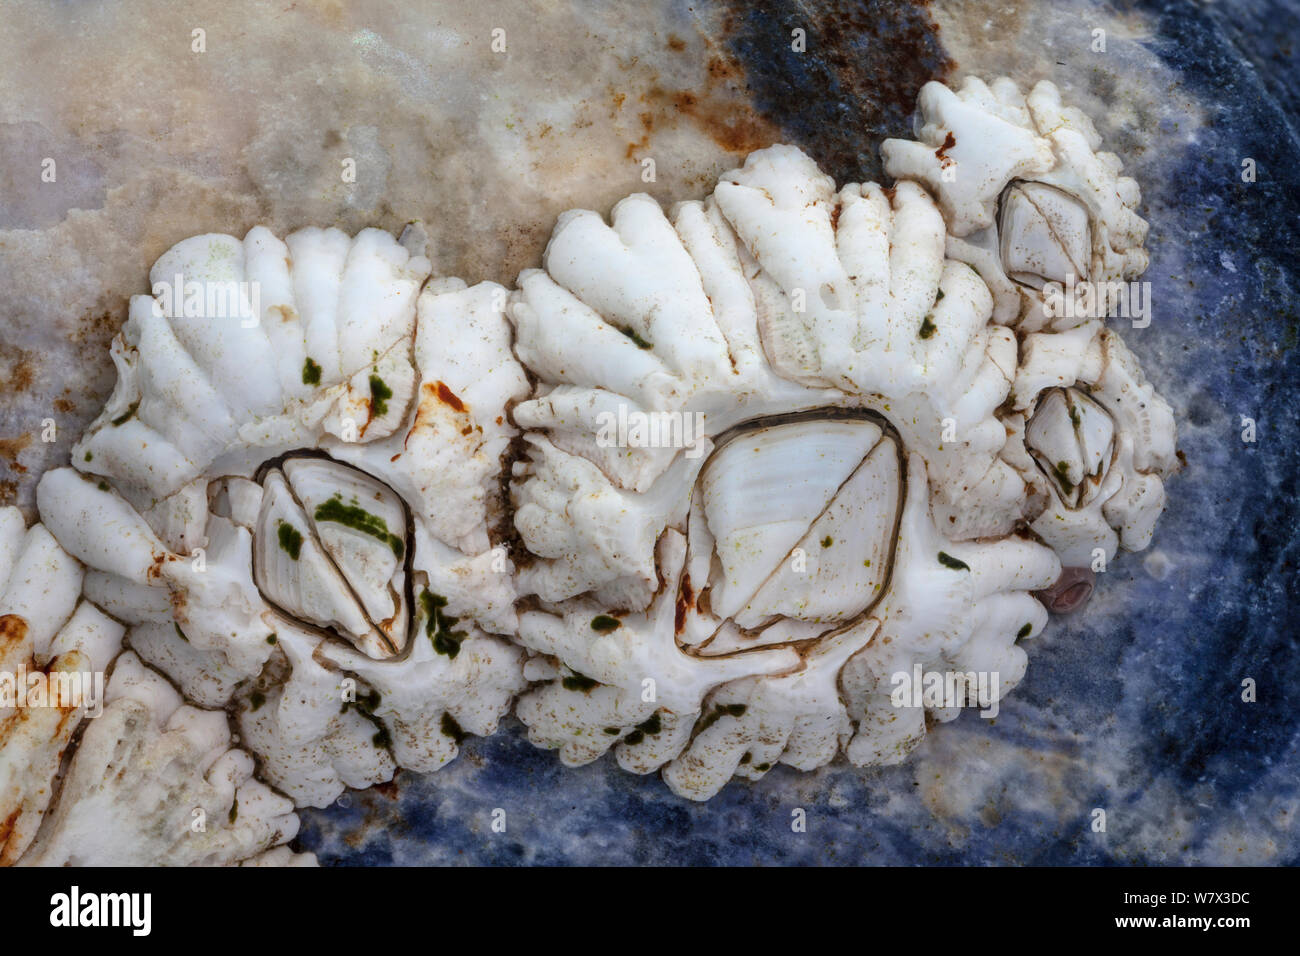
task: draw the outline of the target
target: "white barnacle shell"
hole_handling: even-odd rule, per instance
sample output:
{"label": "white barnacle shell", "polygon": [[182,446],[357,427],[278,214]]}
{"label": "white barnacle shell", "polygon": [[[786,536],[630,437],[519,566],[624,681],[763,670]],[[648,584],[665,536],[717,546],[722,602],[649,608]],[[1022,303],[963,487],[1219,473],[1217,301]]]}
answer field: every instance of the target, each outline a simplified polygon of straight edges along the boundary
{"label": "white barnacle shell", "polygon": [[1010,690],[1023,676],[1028,658],[1017,641],[1039,634],[1047,622],[1047,612],[1031,592],[1047,587],[1060,575],[1061,564],[1051,550],[1033,539],[1014,534],[998,539],[967,543],[946,539],[942,522],[936,523],[924,495],[923,461],[915,454],[909,463],[909,496],[899,529],[892,585],[873,615],[881,622],[875,639],[845,667],[841,680],[855,733],[845,752],[855,765],[898,763],[925,735],[927,713],[942,721],[957,717],[958,709],[914,705],[894,698],[899,675],[921,671],[998,674],[1000,695]]}
{"label": "white barnacle shell", "polygon": [[[298,826],[292,803],[252,777],[255,763],[248,753],[231,747],[226,714],[187,706],[169,683],[130,654],[121,654],[124,626],[81,597],[82,565],[39,523],[27,530],[17,508],[0,509],[0,669],[10,683],[7,693],[23,694],[17,675],[38,672],[46,679],[45,699],[27,699],[0,707],[0,812],[7,824],[0,838],[0,863],[30,865],[214,864],[256,858],[293,838]],[[312,863],[312,856],[288,852],[264,858],[266,863]],[[62,768],[75,732],[85,726],[69,764]],[[111,666],[113,673],[102,698],[100,681]]]}
{"label": "white barnacle shell", "polygon": [[63,781],[59,803],[21,862],[25,865],[222,865],[253,858],[294,838],[299,827],[292,802],[252,777],[255,763],[247,752],[232,748],[226,714],[188,706],[166,680],[128,653],[117,657],[103,714],[89,722]]}
{"label": "white barnacle shell", "polygon": [[[112,346],[119,382],[104,410],[72,452],[78,469],[108,478],[134,504],[148,510],[202,476],[240,472],[282,452],[316,442],[319,429],[352,432],[354,441],[372,441],[392,431],[392,417],[376,413],[369,378],[380,362],[394,363],[399,372],[381,380],[393,394],[388,407],[402,409],[410,368],[405,356],[414,325],[416,296],[431,268],[426,257],[409,251],[385,232],[368,228],[352,240],[338,230],[303,229],[283,242],[257,226],[242,241],[227,235],[204,235],[182,241],[162,256],[150,272],[156,295],[132,297],[129,319]],[[365,415],[351,417],[363,404]]]}
{"label": "white barnacle shell", "polygon": [[1135,213],[1141,196],[1136,181],[1119,175],[1121,162],[1113,153],[1099,151],[1102,142],[1091,120],[1076,108],[1063,106],[1058,88],[1045,80],[1025,95],[1005,77],[989,84],[970,76],[956,93],[937,81],[925,84],[919,98],[918,141],[887,139],[881,150],[886,170],[892,177],[920,182],[937,198],[948,226],[947,254],[976,268],[995,297],[994,321],[1033,330],[1049,325],[1062,329],[1078,322],[1073,311],[1055,307],[1044,287],[1059,296],[1081,284],[1095,297],[1095,314],[1108,315],[1124,298],[1123,282],[1140,276],[1149,262],[1143,246],[1148,224]]}
{"label": "white barnacle shell", "polygon": [[[560,215],[541,267],[520,274],[515,288],[432,279],[418,224],[401,236],[304,228],[281,241],[266,230],[189,238],[160,258],[112,348],[116,389],[65,467],[45,473],[37,489],[41,525],[0,509],[0,670],[111,672],[106,712],[87,727],[70,762],[65,752],[92,701],[0,713],[0,862],[312,864],[284,846],[298,826],[292,806],[326,806],[344,790],[389,780],[399,767],[432,772],[456,756],[464,734],[491,734],[514,702],[532,741],[579,765],[611,752],[628,772],[657,772],[682,797],[707,800],[735,776],[758,779],[779,763],[808,771],[844,754],[855,765],[892,764],[965,705],[992,706],[1024,676],[1022,640],[1041,632],[1049,613],[1035,596],[1071,568],[1148,544],[1176,458],[1172,416],[1117,335],[1086,315],[1060,316],[1048,308],[1053,285],[1068,277],[1111,284],[1146,267],[1136,191],[1083,116],[1042,83],[1026,97],[1002,81],[924,88],[919,143],[887,142],[884,158],[898,185],[836,184],[797,148],[774,145],[723,176],[709,198],[664,209],[645,194],[622,199],[606,219],[584,209]],[[921,673],[994,677],[937,700],[898,692]]]}
{"label": "white barnacle shell", "polygon": [[842,747],[861,764],[887,759],[877,731],[880,680],[865,661],[1010,665],[1009,685],[1024,671],[1015,640],[1041,629],[1047,614],[1028,592],[1055,581],[1061,566],[1048,547],[1023,539],[985,540],[1009,533],[1023,511],[1025,481],[1000,455],[1007,431],[995,413],[1009,395],[1017,364],[1016,338],[988,321],[993,302],[970,267],[944,258],[945,225],[934,202],[915,184],[903,183],[890,195],[871,183],[836,189],[809,158],[792,147],[771,147],[724,176],[707,202],[678,204],[667,217],[651,198],[634,195],[614,206],[609,226],[590,211],[562,215],[540,270],[525,272],[511,301],[518,355],[539,380],[534,397],[514,410],[529,447],[514,472],[515,523],[532,559],[518,574],[519,591],[541,602],[520,616],[519,640],[537,654],[525,674],[542,684],[521,697],[517,710],[535,743],[559,749],[566,764],[586,762],[613,748],[622,767],[642,774],[663,767],[665,781],[680,795],[706,800],[734,774],[757,777],[779,761],[806,770],[830,761]]}
{"label": "white barnacle shell", "polygon": [[[80,682],[84,676],[102,672],[120,649],[123,627],[80,598],[81,568],[40,524],[28,529],[17,508],[0,508],[0,715],[0,821],[0,864],[13,864],[23,855],[36,835],[55,792],[55,782],[64,753],[92,702],[93,686]],[[26,699],[24,674],[39,674],[47,680],[47,688],[58,688],[60,679],[69,678],[66,696],[34,702]]]}
{"label": "white barnacle shell", "polygon": [[[144,518],[110,485],[69,468],[47,471],[38,485],[37,504],[51,531],[88,570],[84,589],[89,599],[127,624],[160,623],[173,626],[216,666],[242,679],[257,674],[272,651],[265,639],[275,630],[267,608],[252,578],[252,540],[251,531],[218,514],[207,517],[200,558],[174,552],[159,538]],[[178,672],[177,679],[183,682],[189,675]],[[217,706],[225,701],[207,701]]]}
{"label": "white barnacle shell", "polygon": [[1120,546],[1132,552],[1146,548],[1165,503],[1164,481],[1178,466],[1175,423],[1169,406],[1147,381],[1135,357],[1116,333],[1094,320],[1063,332],[1037,332],[1026,336],[1023,361],[1016,375],[1014,410],[1004,418],[1011,433],[1002,455],[1022,475],[1036,503],[1027,516],[1033,531],[1056,551],[1066,567],[1094,567],[1099,556],[1108,562]]}
{"label": "white barnacle shell", "polygon": [[[191,701],[211,708],[235,704],[246,743],[260,759],[265,777],[300,804],[325,805],[344,788],[388,780],[399,766],[431,771],[456,755],[463,733],[491,733],[522,685],[522,652],[500,636],[515,631],[513,567],[491,531],[504,520],[499,491],[502,456],[516,434],[507,407],[527,394],[527,380],[511,349],[503,288],[441,280],[421,290],[429,271],[418,228],[409,229],[401,243],[373,229],[350,239],[338,230],[305,229],[281,241],[258,227],[242,243],[225,235],[182,241],[154,265],[155,298],[137,297],[114,349],[120,378],[109,405],[74,452],[73,465],[43,475],[37,500],[55,535],[88,570],[85,595],[131,628],[126,640],[136,653],[171,677]],[[172,287],[187,290],[184,300],[167,299]]]}

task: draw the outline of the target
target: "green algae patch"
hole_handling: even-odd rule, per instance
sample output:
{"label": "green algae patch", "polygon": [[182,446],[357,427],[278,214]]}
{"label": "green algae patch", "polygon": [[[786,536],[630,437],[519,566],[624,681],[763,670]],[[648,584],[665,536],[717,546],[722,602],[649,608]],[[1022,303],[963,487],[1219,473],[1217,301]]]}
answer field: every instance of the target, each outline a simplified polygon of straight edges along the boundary
{"label": "green algae patch", "polygon": [[970,570],[969,565],[962,561],[944,552],[938,552],[938,560],[940,564],[953,570]]}
{"label": "green algae patch", "polygon": [[280,548],[288,554],[292,560],[299,561],[303,538],[301,533],[291,525],[281,520],[277,526],[277,534]]}
{"label": "green algae patch", "polygon": [[436,652],[453,659],[458,655],[461,643],[467,635],[466,630],[457,631],[453,630],[460,618],[445,615],[442,610],[448,603],[445,597],[431,593],[426,587],[419,596],[419,603],[425,618],[425,633],[429,638]]}
{"label": "green algae patch", "polygon": [[388,410],[387,400],[392,398],[393,393],[390,387],[376,374],[370,374],[369,379],[371,398],[371,412],[374,417],[382,417]]}
{"label": "green algae patch", "polygon": [[577,673],[563,677],[562,681],[562,685],[566,690],[588,693],[597,686],[598,682],[593,679]]}
{"label": "green algae patch", "polygon": [[307,357],[304,364],[302,372],[302,384],[314,386],[320,384],[322,369],[311,357]]}
{"label": "green algae patch", "polygon": [[111,421],[112,427],[121,426],[137,415],[136,414],[140,403],[138,400],[130,404],[125,412]]}
{"label": "green algae patch", "polygon": [[390,532],[384,519],[356,505],[348,505],[343,502],[341,496],[337,494],[315,509],[314,518],[316,522],[327,521],[337,523],[361,532],[377,539],[387,544],[399,559],[404,555],[405,543],[403,539]]}

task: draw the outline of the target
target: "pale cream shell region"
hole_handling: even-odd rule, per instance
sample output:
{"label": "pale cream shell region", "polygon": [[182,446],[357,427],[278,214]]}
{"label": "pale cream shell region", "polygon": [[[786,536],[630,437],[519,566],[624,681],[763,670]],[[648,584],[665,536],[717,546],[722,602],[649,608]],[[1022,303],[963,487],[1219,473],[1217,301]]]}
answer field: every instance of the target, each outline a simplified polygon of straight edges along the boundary
{"label": "pale cream shell region", "polygon": [[[1173,417],[1117,334],[1098,319],[1056,322],[1043,311],[1042,283],[1069,269],[1103,281],[1135,278],[1146,266],[1137,190],[1086,120],[1044,82],[1025,97],[1009,81],[969,82],[957,93],[932,83],[922,93],[918,142],[889,141],[883,155],[897,185],[835,184],[793,146],[756,151],[706,198],[665,209],[644,194],[623,199],[606,219],[585,209],[561,215],[539,268],[522,272],[514,289],[433,278],[418,223],[402,235],[306,228],[281,240],[265,230],[188,238],[161,257],[112,346],[118,386],[65,467],[48,472],[38,486],[39,523],[27,529],[16,509],[0,510],[0,651],[6,671],[109,672],[103,704],[59,778],[60,762],[92,700],[0,711],[0,862],[312,864],[285,846],[298,830],[294,806],[319,806],[406,769],[432,772],[456,756],[464,734],[489,735],[512,707],[534,742],[579,765],[608,752],[631,773],[658,772],[677,795],[707,800],[733,777],[760,778],[779,762],[807,771],[843,755],[858,766],[896,762],[964,704],[896,706],[893,675],[915,669],[998,673],[1004,695],[1026,670],[1021,641],[1042,632],[1049,615],[1035,595],[1070,567],[1148,545],[1176,459]],[[667,423],[669,441],[608,440],[611,421]]]}

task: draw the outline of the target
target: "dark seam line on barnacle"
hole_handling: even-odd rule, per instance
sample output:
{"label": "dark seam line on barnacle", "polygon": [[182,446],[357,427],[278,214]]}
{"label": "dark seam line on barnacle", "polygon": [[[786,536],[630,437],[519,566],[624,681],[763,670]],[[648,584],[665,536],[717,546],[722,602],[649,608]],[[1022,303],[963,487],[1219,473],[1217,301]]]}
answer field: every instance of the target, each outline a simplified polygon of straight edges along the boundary
{"label": "dark seam line on barnacle", "polygon": [[[890,539],[892,543],[885,575],[881,582],[878,595],[861,612],[839,626],[815,636],[742,649],[721,655],[715,655],[718,659],[779,647],[797,647],[833,636],[855,626],[871,612],[887,592],[891,581],[896,555],[899,531],[906,502],[907,478],[907,465],[901,442],[891,423],[870,409],[851,409],[868,414],[859,416],[846,416],[854,418],[870,418],[883,428],[880,441],[889,436],[893,442],[899,466],[899,493],[895,510],[895,520]],[[709,646],[721,631],[721,627],[707,639],[694,647],[678,644],[679,648],[692,656],[706,659],[711,656],[695,653]],[[772,419],[759,419],[754,427],[767,427],[766,423]],[[779,419],[785,416],[772,416]]]}
{"label": "dark seam line on barnacle", "polygon": [[[897,431],[883,414],[863,405],[822,405],[804,409],[748,419],[729,427],[712,440],[714,446],[710,459],[729,443],[745,433],[779,425],[799,423],[806,421],[839,420],[871,420],[883,430],[897,436]],[[707,463],[707,459],[701,467],[701,472]]]}
{"label": "dark seam line on barnacle", "polygon": [[[319,458],[356,471],[375,481],[394,496],[401,506],[405,523],[405,552],[403,560],[404,581],[403,586],[407,618],[406,627],[406,647],[400,653],[395,650],[387,634],[376,626],[381,638],[394,653],[387,658],[375,659],[377,663],[396,663],[405,660],[415,643],[411,638],[414,631],[415,606],[413,572],[414,532],[412,513],[405,499],[385,481],[369,472],[350,463],[339,460],[320,449],[300,449],[290,451],[262,463],[254,473],[252,480],[261,486],[269,470],[281,470],[284,462],[292,458]],[[338,632],[302,620],[284,610],[262,592],[253,573],[253,583],[259,594],[271,610],[296,625],[329,638],[340,640],[364,654]],[[302,507],[286,477],[285,484],[297,504]],[[339,573],[347,585],[346,577],[340,569]],[[364,611],[365,604],[357,598],[359,604]],[[251,551],[256,562],[257,549]]]}
{"label": "dark seam line on barnacle", "polygon": [[319,532],[317,522],[311,511],[306,508],[298,497],[287,474],[281,471],[285,487],[293,501],[307,518],[312,533],[324,556],[337,573],[347,591],[362,612],[366,620],[377,633],[392,657],[396,652],[396,648],[385,632],[371,621],[365,604],[353,585],[324,544]]}
{"label": "dark seam line on barnacle", "polygon": [[[684,645],[675,638],[679,651],[688,656],[703,660],[732,658],[785,647],[795,649],[839,635],[858,625],[869,616],[890,589],[895,568],[900,529],[907,504],[908,464],[900,437],[888,419],[871,409],[832,406],[823,410],[827,412],[853,412],[859,414],[833,417],[868,418],[882,427],[882,441],[887,435],[893,440],[899,467],[899,495],[890,539],[892,543],[884,576],[880,583],[879,595],[862,611],[847,622],[816,636],[740,649],[722,655],[705,655],[698,653],[716,638],[718,631],[703,642],[695,646]],[[819,411],[811,409],[809,413],[800,412],[787,416],[773,416],[736,426],[731,431],[749,426],[750,430],[757,427],[767,427],[767,422],[790,417],[795,418]]]}
{"label": "dark seam line on barnacle", "polygon": [[[883,431],[876,442],[863,456],[858,464],[833,492],[817,515],[812,518],[792,548],[776,562],[767,576],[745,598],[745,602],[740,609],[741,613],[767,584],[775,578],[798,546],[800,541],[810,532],[812,528],[829,510],[838,496],[865,465],[872,454],[886,437]],[[770,618],[756,629],[739,628],[744,632],[766,629],[773,622]],[[701,647],[712,641],[721,628],[712,637],[696,646]]]}
{"label": "dark seam line on barnacle", "polygon": [[[1002,261],[1001,249],[1003,229],[1002,223],[1003,209],[1003,202],[1007,194],[1018,185],[1023,183],[1036,182],[1029,180],[1015,179],[1007,184],[997,198],[993,218],[993,226],[996,230],[997,264],[1005,276],[1019,289],[1028,289],[1034,291],[1042,291],[1032,285],[1021,281],[1010,274]],[[1091,219],[1091,213],[1088,212],[1089,220],[1088,251],[1091,255],[1092,224]],[[1052,235],[1060,243],[1060,238],[1045,215],[1044,218]],[[1026,199],[1042,216],[1042,211],[1036,203],[1026,195]],[[1083,281],[1087,281],[1087,275],[1081,274],[1078,278]],[[1070,199],[1069,194],[1062,190],[1056,189]],[[1016,333],[1018,337],[1022,334],[1017,326]],[[1070,263],[1074,265],[1072,258]]]}
{"label": "dark seam line on barnacle", "polygon": [[[28,845],[29,849],[43,839],[52,827],[62,799],[71,764],[80,747],[81,741],[92,720],[84,715],[69,737],[60,757],[58,770],[51,785],[52,792],[36,831]],[[105,687],[116,665],[116,657],[106,668]],[[165,673],[163,677],[173,687],[179,691],[179,686]],[[145,666],[149,665],[141,659]]]}
{"label": "dark seam line on barnacle", "polygon": [[[1058,233],[1050,218],[1046,215],[1038,204],[1031,196],[1022,192],[1026,199],[1046,224],[1053,239],[1064,249],[1068,248],[1067,244]],[[1071,259],[1071,265],[1080,271],[1078,278],[1082,281],[1086,281],[1083,267]],[[1054,186],[1048,186],[1052,189],[1073,200],[1068,194]],[[1089,246],[1091,246],[1091,222],[1089,222]]]}
{"label": "dark seam line on barnacle", "polygon": [[[1085,473],[1081,481],[1075,487],[1079,492],[1077,505],[1066,501],[1064,496],[1058,493],[1057,497],[1064,509],[1071,512],[1081,511],[1090,506],[1096,499],[1084,500],[1085,496],[1083,490],[1085,486],[1099,487],[1118,459],[1120,445],[1112,439],[1109,459],[1101,467],[1101,476]],[[1054,490],[1059,490],[1057,484],[1059,478],[1054,469],[1049,470],[1044,462],[1045,455],[1025,443],[1031,459]],[[1037,415],[1044,400],[1053,391],[1061,391],[1068,407],[1072,407],[1069,396],[1065,394],[1072,386],[1053,386],[1038,397],[1033,411],[1026,420],[1026,425]],[[1113,425],[1119,425],[1114,416],[1101,403],[1093,401],[1098,409],[1110,419]],[[1073,424],[1073,429],[1077,438],[1079,426]],[[1141,474],[1149,474],[1157,472],[1137,472]]]}

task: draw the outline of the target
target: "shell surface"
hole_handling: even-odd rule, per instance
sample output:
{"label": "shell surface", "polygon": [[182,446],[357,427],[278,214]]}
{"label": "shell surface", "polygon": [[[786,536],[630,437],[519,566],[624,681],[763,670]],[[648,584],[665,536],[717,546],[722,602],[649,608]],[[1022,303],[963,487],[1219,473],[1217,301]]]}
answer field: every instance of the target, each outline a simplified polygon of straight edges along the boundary
{"label": "shell surface", "polygon": [[[467,734],[489,735],[513,706],[532,740],[576,766],[611,752],[626,771],[661,774],[677,795],[707,800],[734,776],[759,779],[779,762],[807,771],[843,755],[858,766],[899,762],[928,730],[971,704],[991,709],[1025,674],[1024,641],[1047,625],[1043,594],[1074,571],[1148,545],[1176,462],[1174,419],[1106,318],[1146,264],[1137,190],[1086,120],[1044,82],[1024,96],[1008,79],[956,91],[930,83],[921,94],[919,142],[887,141],[883,158],[897,185],[835,184],[799,149],[778,145],[752,154],[705,198],[664,209],[644,194],[622,199],[605,218],[583,209],[561,215],[538,268],[521,273],[515,288],[431,278],[421,234],[304,229],[281,240],[264,230],[186,239],[160,258],[113,346],[118,386],[65,467],[40,480],[38,526],[0,510],[0,640],[8,668],[109,673],[102,717],[90,721],[51,805],[49,785],[87,705],[0,712],[0,817],[14,820],[1,851],[6,862],[312,862],[283,848],[297,830],[293,806],[326,806],[344,790],[444,766]],[[897,679],[917,672],[993,676],[992,692],[912,700]],[[1053,290],[1068,282],[1100,284],[1092,316],[1058,315]],[[221,819],[202,839],[170,838],[179,806]]]}

